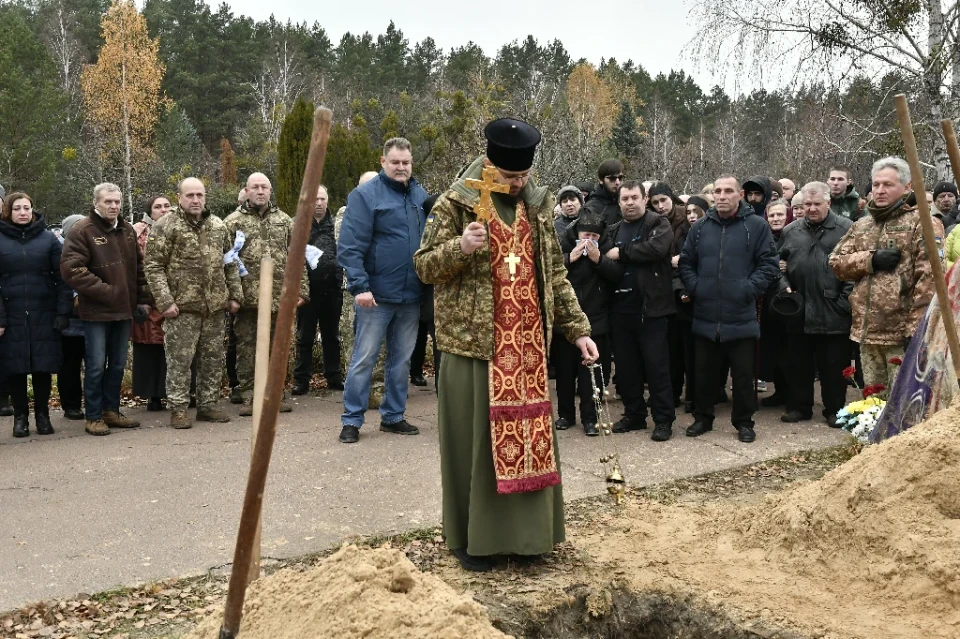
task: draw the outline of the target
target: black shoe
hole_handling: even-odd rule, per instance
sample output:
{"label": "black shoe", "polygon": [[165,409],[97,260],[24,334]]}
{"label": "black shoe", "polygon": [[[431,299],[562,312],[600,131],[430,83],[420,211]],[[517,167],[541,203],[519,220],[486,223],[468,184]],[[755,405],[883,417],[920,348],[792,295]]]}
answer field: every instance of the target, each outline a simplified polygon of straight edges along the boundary
{"label": "black shoe", "polygon": [[381,422],[380,429],[383,432],[405,435],[415,435],[419,434],[419,430],[417,427],[410,424],[405,420],[398,421],[400,422],[388,424]]}
{"label": "black shoe", "polygon": [[162,402],[160,398],[151,398],[148,403],[147,407],[147,411],[154,412],[163,411],[164,409]]}
{"label": "black shoe", "polygon": [[583,423],[584,434],[591,437],[599,435],[598,427],[596,423]]}
{"label": "black shoe", "polygon": [[746,443],[750,443],[755,441],[756,437],[754,429],[752,425],[737,426],[738,434],[738,438],[740,442]]}
{"label": "black shoe", "polygon": [[327,377],[327,388],[331,390],[340,391],[344,391],[344,386],[341,378],[339,375]]}
{"label": "black shoe", "polygon": [[359,439],[359,428],[355,426],[351,426],[343,426],[339,438],[339,442],[344,443],[356,443]]}
{"label": "black shoe", "polygon": [[415,386],[419,387],[423,387],[427,386],[427,382],[423,376],[424,375],[416,375],[411,377],[411,383]]}
{"label": "black shoe", "polygon": [[14,415],[14,411],[12,405],[9,403],[5,403],[0,406],[0,417],[10,416]]}
{"label": "black shoe", "polygon": [[298,382],[295,383],[291,392],[292,396],[300,396],[308,394],[309,390],[309,382]]}
{"label": "black shoe", "polygon": [[684,412],[688,414],[692,414],[694,411],[694,402],[690,401],[686,401],[684,407]]}
{"label": "black shoe", "polygon": [[230,399],[231,404],[240,405],[238,404],[243,404],[243,395],[238,386],[231,388]]}
{"label": "black shoe", "polygon": [[492,561],[486,557],[474,556],[467,553],[465,549],[455,549],[450,551],[457,559],[463,569],[472,572],[486,572],[491,570],[493,566]]}
{"label": "black shoe", "polygon": [[21,438],[29,436],[29,423],[27,413],[22,415],[16,415],[14,418],[13,437]]}
{"label": "black shoe", "polygon": [[669,440],[672,435],[672,424],[661,423],[663,424],[656,424],[653,432],[651,438],[654,441],[661,442]]}
{"label": "black shoe", "polygon": [[84,420],[85,416],[82,410],[78,408],[64,408],[64,417],[69,420]]}
{"label": "black shoe", "polygon": [[555,422],[555,427],[558,431],[562,430],[566,430],[574,425],[572,421],[562,417],[559,417]]}
{"label": "black shoe", "polygon": [[760,405],[763,407],[774,407],[781,406],[785,404],[785,398],[779,392],[774,392],[773,394],[767,397],[760,400]]}
{"label": "black shoe", "polygon": [[50,420],[49,414],[35,413],[36,431],[38,435],[51,435],[55,432]]}
{"label": "black shoe", "polygon": [[624,433],[636,430],[647,430],[647,424],[645,419],[641,420],[624,416],[613,426],[612,431],[614,433]]}
{"label": "black shoe", "polygon": [[685,431],[686,436],[691,437],[697,437],[713,430],[711,423],[705,421],[697,420],[690,426]]}
{"label": "black shoe", "polygon": [[812,419],[812,414],[805,414],[795,410],[788,412],[780,417],[780,421],[784,423],[797,423],[803,421],[808,421]]}
{"label": "black shoe", "polygon": [[836,412],[830,413],[824,410],[824,416],[826,420],[827,425],[831,428],[841,428],[842,426],[838,421],[836,416]]}

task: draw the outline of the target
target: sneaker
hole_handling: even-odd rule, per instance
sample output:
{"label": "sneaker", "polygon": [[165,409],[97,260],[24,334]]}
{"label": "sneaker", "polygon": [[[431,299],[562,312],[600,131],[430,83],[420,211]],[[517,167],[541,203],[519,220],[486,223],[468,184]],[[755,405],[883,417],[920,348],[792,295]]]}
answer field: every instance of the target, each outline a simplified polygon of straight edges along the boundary
{"label": "sneaker", "polygon": [[641,420],[625,416],[615,423],[612,429],[612,433],[624,433],[636,430],[643,430],[647,429],[646,419]]}
{"label": "sneaker", "polygon": [[69,420],[84,420],[85,416],[82,410],[78,408],[64,408],[64,417]]}
{"label": "sneaker", "polygon": [[571,420],[561,417],[556,420],[554,425],[555,425],[556,430],[566,430],[574,425]]}
{"label": "sneaker", "polygon": [[697,437],[713,430],[712,423],[700,420],[696,420],[691,426],[687,428],[685,434],[689,437]]}
{"label": "sneaker", "polygon": [[458,561],[463,569],[472,572],[485,572],[490,571],[493,567],[492,561],[485,557],[469,555],[465,549],[455,549],[450,551]]}
{"label": "sneaker", "polygon": [[423,387],[427,386],[427,382],[423,376],[424,375],[417,375],[415,376],[411,376],[411,384],[417,387]]}
{"label": "sneaker", "polygon": [[231,421],[230,416],[224,412],[214,407],[203,408],[198,409],[196,416],[197,421],[201,421],[219,423],[226,423]]}
{"label": "sneaker", "polygon": [[590,437],[597,436],[600,434],[596,423],[583,423],[584,434]]}
{"label": "sneaker", "polygon": [[761,380],[756,380],[756,390],[760,393],[764,393],[768,390],[766,381]]}
{"label": "sneaker", "polygon": [[419,434],[419,430],[417,427],[410,424],[405,420],[403,420],[390,424],[386,424],[381,421],[380,428],[382,432],[405,435],[415,435]]}
{"label": "sneaker", "polygon": [[244,400],[243,395],[239,387],[239,386],[231,388],[230,399],[231,404],[237,405],[243,404]]}
{"label": "sneaker", "polygon": [[309,390],[309,382],[298,382],[294,384],[291,394],[295,396],[300,396],[308,394]]}
{"label": "sneaker", "polygon": [[342,443],[356,443],[359,438],[359,427],[346,425],[342,427],[342,429],[338,439]]}
{"label": "sneaker", "polygon": [[773,394],[768,397],[762,398],[760,402],[761,407],[775,407],[785,405],[785,399],[780,392],[775,391]]}
{"label": "sneaker", "polygon": [[805,414],[798,411],[794,410],[788,412],[780,417],[780,421],[784,423],[797,423],[803,421],[808,421],[812,419],[812,414]]}
{"label": "sneaker", "polygon": [[89,434],[99,436],[109,435],[110,433],[109,427],[106,424],[101,418],[97,420],[87,420],[85,426],[85,431]]}
{"label": "sneaker", "polygon": [[191,429],[193,424],[189,417],[188,413],[186,409],[181,408],[171,410],[170,424],[173,429]]}
{"label": "sneaker", "polygon": [[669,440],[672,435],[672,424],[661,423],[663,424],[656,424],[653,432],[651,438],[654,441],[661,442]]}
{"label": "sneaker", "polygon": [[754,429],[752,425],[737,426],[738,434],[738,438],[740,442],[746,443],[750,443],[755,441],[756,437]]}
{"label": "sneaker", "polygon": [[140,422],[125,416],[120,411],[110,411],[106,410],[103,412],[102,421],[110,428],[135,428],[140,426]]}

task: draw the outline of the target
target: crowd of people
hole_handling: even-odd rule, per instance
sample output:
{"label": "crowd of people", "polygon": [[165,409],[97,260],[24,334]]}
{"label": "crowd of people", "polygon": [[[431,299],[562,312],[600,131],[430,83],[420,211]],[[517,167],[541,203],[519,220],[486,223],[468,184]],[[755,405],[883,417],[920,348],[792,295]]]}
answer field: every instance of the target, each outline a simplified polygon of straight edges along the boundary
{"label": "crowd of people", "polygon": [[[580,425],[587,436],[600,434],[593,390],[612,384],[625,409],[614,433],[651,429],[655,442],[670,439],[679,408],[694,416],[684,433],[692,438],[712,430],[716,403],[730,401],[725,382],[732,380],[732,421],[741,442],[755,441],[754,415],[759,405],[783,408],[782,422],[793,423],[813,419],[815,381],[819,379],[825,422],[836,428],[836,413],[846,402],[848,382],[842,372],[854,363],[857,385],[891,384],[894,368],[934,292],[907,163],[892,156],[875,162],[865,197],[856,192],[849,169],[837,165],[823,179],[800,185],[787,178],[720,176],[697,194],[678,194],[667,183],[632,180],[616,158],[600,163],[596,181],[565,185],[542,200],[563,258],[562,270],[550,273],[568,282],[589,324],[597,361],[585,363],[583,345],[563,338],[564,327],[542,310],[550,373],[556,377],[556,430]],[[49,409],[54,374],[65,419],[83,420],[92,436],[140,425],[120,411],[121,385],[132,341],[132,390],[152,411],[169,410],[173,428],[191,428],[193,420],[227,422],[231,418],[219,407],[225,359],[232,399],[244,417],[251,414],[261,257],[274,259],[273,326],[293,227],[292,218],[274,205],[269,177],[254,172],[239,195],[237,209],[223,220],[207,211],[203,181],[188,177],[179,183],[175,200],[154,196],[136,225],[123,218],[121,188],[109,183],[96,185],[89,214],[69,216],[53,233],[26,193],[4,194],[0,236],[0,414],[14,416],[14,437],[29,435],[28,375],[32,380],[35,428],[40,435],[54,432]],[[379,173],[365,173],[342,210],[330,216],[326,188],[319,189],[298,302],[293,395],[307,394],[313,375],[313,351],[319,332],[327,388],[343,391],[341,443],[357,442],[368,408],[379,407],[381,431],[414,436],[419,430],[405,419],[408,383],[422,386],[427,337],[432,336],[438,378],[444,331],[437,318],[454,315],[464,330],[446,336],[453,357],[475,357],[486,333],[470,321],[484,313],[485,295],[464,306],[462,290],[437,295],[417,270],[417,258],[434,218],[433,207],[473,206],[484,165],[478,159],[447,192],[431,196],[415,180],[413,149],[405,138],[386,141]],[[945,266],[960,255],[956,186],[944,181],[927,194]],[[457,237],[435,250],[458,272],[492,250],[486,225],[474,222],[455,229]],[[512,172],[498,166],[502,194],[527,187],[530,167]],[[521,259],[511,250],[507,261],[511,280]],[[459,286],[482,290],[482,282],[469,280]],[[480,278],[495,277],[497,269],[488,265]]]}

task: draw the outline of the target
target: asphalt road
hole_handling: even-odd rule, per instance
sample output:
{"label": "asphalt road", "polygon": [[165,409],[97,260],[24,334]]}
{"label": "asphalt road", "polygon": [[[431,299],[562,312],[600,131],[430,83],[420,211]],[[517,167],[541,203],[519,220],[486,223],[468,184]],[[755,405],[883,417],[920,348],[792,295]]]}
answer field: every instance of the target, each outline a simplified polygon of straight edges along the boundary
{"label": "asphalt road", "polygon": [[[68,422],[57,412],[52,415],[57,435],[14,440],[11,417],[0,419],[0,611],[35,601],[197,573],[231,562],[250,455],[251,419],[236,417],[238,407],[224,403],[235,420],[227,424],[202,423],[187,431],[168,428],[169,414],[131,410],[143,423],[141,428],[99,437],[85,435],[82,422]],[[371,411],[358,445],[339,445],[340,394],[295,398],[295,412],[281,415],[265,499],[263,522],[263,556],[282,558],[323,550],[350,536],[386,533],[439,524],[441,501],[435,401],[431,381],[428,390],[411,387],[407,418],[422,430],[418,437],[390,435],[378,432],[379,416]],[[693,420],[680,413],[672,441],[658,444],[649,440],[649,430],[614,436],[628,483],[640,486],[730,468],[797,451],[831,446],[843,442],[846,436],[818,421],[789,425],[779,423],[780,410],[767,409],[758,414],[757,442],[740,444],[729,422],[728,407],[719,407],[714,431],[696,439],[684,437],[681,431]],[[605,492],[601,469],[602,438],[588,438],[577,428],[559,433],[565,498],[569,500]],[[612,403],[614,418],[619,418],[619,403]]]}

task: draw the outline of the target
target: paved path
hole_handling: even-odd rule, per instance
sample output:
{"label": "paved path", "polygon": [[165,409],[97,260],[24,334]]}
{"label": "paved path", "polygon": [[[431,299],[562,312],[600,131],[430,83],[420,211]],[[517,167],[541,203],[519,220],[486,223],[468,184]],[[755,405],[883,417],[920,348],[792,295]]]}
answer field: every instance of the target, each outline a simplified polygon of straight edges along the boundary
{"label": "paved path", "polygon": [[[250,419],[237,417],[229,424],[199,424],[191,430],[175,431],[166,426],[170,414],[133,411],[144,427],[103,437],[86,436],[81,422],[69,422],[54,414],[55,436],[12,439],[12,418],[0,418],[0,611],[44,598],[65,596],[200,572],[231,561],[250,452]],[[340,394],[297,398],[295,413],[282,415],[264,505],[263,556],[286,557],[322,550],[349,536],[396,532],[440,523],[440,497],[436,406],[432,390],[412,388],[407,419],[421,428],[421,436],[405,437],[379,433],[377,413],[370,413],[358,445],[339,445]],[[643,485],[730,468],[800,450],[833,446],[846,437],[819,421],[787,426],[776,420],[781,412],[769,409],[759,414],[756,443],[740,444],[726,414],[718,413],[715,431],[695,440],[681,436],[690,416],[680,415],[673,440],[662,444],[651,442],[647,431],[615,436],[629,484]],[[600,466],[601,438],[587,438],[574,429],[559,433],[566,499],[604,493]],[[619,404],[610,407],[619,418]],[[227,405],[234,416],[239,407]]]}

